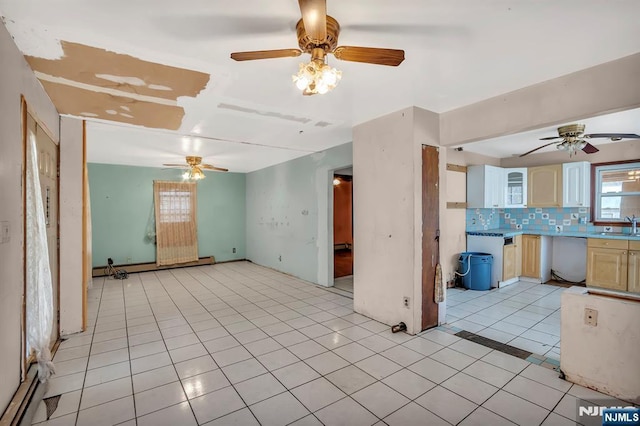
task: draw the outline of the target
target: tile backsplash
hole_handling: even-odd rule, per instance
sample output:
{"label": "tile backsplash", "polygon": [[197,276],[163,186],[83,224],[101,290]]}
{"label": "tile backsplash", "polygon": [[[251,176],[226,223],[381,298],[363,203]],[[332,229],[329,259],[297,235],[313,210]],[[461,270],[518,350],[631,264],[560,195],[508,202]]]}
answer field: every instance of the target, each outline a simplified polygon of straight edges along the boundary
{"label": "tile backsplash", "polygon": [[565,232],[596,232],[594,226],[589,222],[590,208],[517,208],[511,209],[466,209],[466,231],[473,231],[487,230],[500,228],[505,229],[516,229]]}
{"label": "tile backsplash", "polygon": [[474,209],[466,209],[466,231],[478,231],[490,229],[495,229],[501,226],[500,212],[504,209],[483,209],[478,208]]}
{"label": "tile backsplash", "polygon": [[594,227],[589,222],[590,212],[589,208],[582,207],[578,208],[539,208],[505,209],[501,210],[500,215],[500,228],[523,229],[558,232],[594,232]]}

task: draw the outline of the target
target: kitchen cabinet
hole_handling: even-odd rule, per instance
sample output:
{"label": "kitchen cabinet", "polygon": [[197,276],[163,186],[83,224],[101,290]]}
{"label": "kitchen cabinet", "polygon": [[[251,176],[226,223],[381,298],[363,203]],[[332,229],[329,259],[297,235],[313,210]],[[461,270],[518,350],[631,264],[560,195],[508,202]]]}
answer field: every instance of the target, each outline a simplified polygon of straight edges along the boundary
{"label": "kitchen cabinet", "polygon": [[538,276],[538,272],[540,269],[540,236],[532,235],[523,235],[523,247],[522,270],[522,275],[528,277],[534,278]]}
{"label": "kitchen cabinet", "polygon": [[530,235],[522,235],[522,251],[521,280],[542,283],[546,282],[550,280],[551,262],[552,237],[548,236]]}
{"label": "kitchen cabinet", "polygon": [[527,192],[528,196],[527,203],[527,207],[558,207],[562,206],[562,177],[563,167],[561,163],[556,165],[552,165],[533,167],[528,168],[527,187]]}
{"label": "kitchen cabinet", "polygon": [[522,275],[522,235],[514,236],[513,243],[514,244],[504,245],[503,250],[503,262],[502,281],[507,281]]}
{"label": "kitchen cabinet", "polygon": [[502,277],[505,281],[516,277],[516,248],[514,244],[513,244],[503,246],[503,268]]}
{"label": "kitchen cabinet", "polygon": [[505,190],[503,168],[487,165],[476,165],[467,167],[467,208],[500,208],[504,207],[504,196]]}
{"label": "kitchen cabinet", "polygon": [[591,179],[590,175],[591,169],[589,162],[574,162],[572,163],[565,163],[562,165],[563,171],[562,184],[563,182],[562,197],[562,207],[590,207],[590,183]]}
{"label": "kitchen cabinet", "polygon": [[506,186],[504,208],[522,208],[527,207],[527,168],[508,168],[503,170],[504,174],[504,182]]}
{"label": "kitchen cabinet", "polygon": [[628,274],[627,291],[632,292],[640,293],[640,241],[629,241],[628,264]]}
{"label": "kitchen cabinet", "polygon": [[628,280],[629,240],[601,239],[597,239],[589,238],[587,244],[587,271],[586,286],[600,287],[614,290],[627,291],[628,287]]}

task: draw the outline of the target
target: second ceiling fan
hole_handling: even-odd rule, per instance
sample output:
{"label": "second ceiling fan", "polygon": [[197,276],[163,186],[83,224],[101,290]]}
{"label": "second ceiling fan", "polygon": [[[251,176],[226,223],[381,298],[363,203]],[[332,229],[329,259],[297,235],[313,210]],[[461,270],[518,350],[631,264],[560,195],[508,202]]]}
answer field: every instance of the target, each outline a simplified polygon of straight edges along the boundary
{"label": "second ceiling fan", "polygon": [[311,61],[307,64],[301,64],[298,74],[293,77],[297,87],[306,95],[322,94],[334,88],[341,77],[341,72],[327,65],[326,60],[327,54],[333,54],[337,59],[341,60],[391,66],[398,66],[404,59],[404,51],[396,49],[349,46],[338,46],[338,38],[340,31],[340,26],[337,20],[326,14],[326,0],[299,0],[299,5],[302,17],[298,22],[296,26],[299,49],[285,49],[237,52],[231,53],[231,58],[237,61],[291,57],[297,57],[304,53],[311,54]]}
{"label": "second ceiling fan", "polygon": [[588,142],[587,139],[604,138],[608,138],[615,142],[624,139],[640,139],[640,135],[627,133],[602,133],[584,134],[585,124],[570,124],[558,128],[558,136],[552,136],[539,139],[543,141],[552,140],[553,142],[547,143],[525,153],[519,156],[523,157],[550,145],[557,144],[557,149],[568,151],[571,157],[580,150],[588,154],[596,153],[600,150]]}

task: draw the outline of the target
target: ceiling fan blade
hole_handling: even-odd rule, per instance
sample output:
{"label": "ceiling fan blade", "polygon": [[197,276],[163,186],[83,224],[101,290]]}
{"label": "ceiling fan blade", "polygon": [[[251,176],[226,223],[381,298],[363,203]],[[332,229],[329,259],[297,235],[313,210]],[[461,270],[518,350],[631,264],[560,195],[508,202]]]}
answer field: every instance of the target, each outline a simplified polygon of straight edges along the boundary
{"label": "ceiling fan blade", "polygon": [[588,154],[590,154],[595,153],[599,151],[599,149],[589,143],[585,143],[587,144],[582,148],[582,151]]}
{"label": "ceiling fan blade", "polygon": [[225,168],[216,167],[212,165],[208,164],[201,164],[200,167],[201,169],[219,171],[226,172],[229,170]]}
{"label": "ceiling fan blade", "polygon": [[541,138],[538,140],[549,140],[562,139],[562,137],[558,136],[552,136],[554,137],[549,137]]}
{"label": "ceiling fan blade", "polygon": [[519,157],[523,157],[532,153],[536,151],[546,147],[558,143],[556,142],[552,142],[538,147],[525,153],[520,155]]}
{"label": "ceiling fan blade", "polygon": [[163,164],[163,166],[172,167],[178,167],[187,168],[190,166],[187,164]]}
{"label": "ceiling fan blade", "polygon": [[237,52],[231,53],[231,58],[237,61],[257,60],[262,59],[282,58],[287,57],[296,57],[301,55],[302,51],[298,49],[280,49],[278,50],[250,51],[244,52]]}
{"label": "ceiling fan blade", "polygon": [[305,31],[309,37],[314,43],[319,44],[323,43],[326,39],[327,35],[326,22],[326,0],[299,0],[299,4]]}
{"label": "ceiling fan blade", "polygon": [[332,52],[336,58],[341,60],[391,66],[398,66],[404,59],[404,51],[402,50],[379,48],[360,47],[350,46],[339,46]]}
{"label": "ceiling fan blade", "polygon": [[582,137],[587,138],[601,138],[622,139],[640,139],[640,135],[635,134],[619,133],[598,133],[594,134],[586,134]]}

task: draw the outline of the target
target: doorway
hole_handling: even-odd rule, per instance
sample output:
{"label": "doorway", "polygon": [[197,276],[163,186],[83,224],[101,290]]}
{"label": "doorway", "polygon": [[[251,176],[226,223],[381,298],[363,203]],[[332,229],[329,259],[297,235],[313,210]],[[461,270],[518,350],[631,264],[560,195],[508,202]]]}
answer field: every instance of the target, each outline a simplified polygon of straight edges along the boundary
{"label": "doorway", "polygon": [[347,168],[334,171],[333,180],[333,237],[334,287],[347,292],[353,293],[353,172],[351,167]]}

